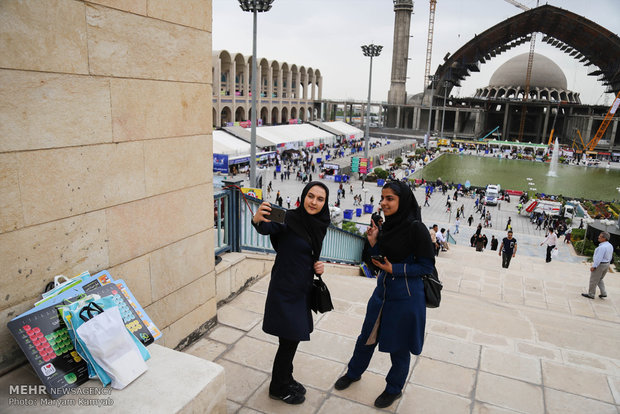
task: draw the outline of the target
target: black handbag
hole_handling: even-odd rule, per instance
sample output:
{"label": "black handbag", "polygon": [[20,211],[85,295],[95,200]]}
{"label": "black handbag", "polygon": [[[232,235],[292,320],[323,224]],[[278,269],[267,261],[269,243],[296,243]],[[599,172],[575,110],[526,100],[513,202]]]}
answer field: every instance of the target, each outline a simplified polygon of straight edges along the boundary
{"label": "black handbag", "polygon": [[435,308],[439,307],[441,300],[441,291],[443,286],[439,279],[438,274],[436,269],[434,269],[432,274],[424,275],[423,274],[422,279],[424,284],[424,288],[426,303],[426,308]]}
{"label": "black handbag", "polygon": [[310,309],[316,313],[318,312],[323,313],[330,311],[334,309],[331,299],[331,296],[326,284],[322,280],[321,275],[315,275],[319,278],[314,278],[312,284],[311,288],[309,301]]}

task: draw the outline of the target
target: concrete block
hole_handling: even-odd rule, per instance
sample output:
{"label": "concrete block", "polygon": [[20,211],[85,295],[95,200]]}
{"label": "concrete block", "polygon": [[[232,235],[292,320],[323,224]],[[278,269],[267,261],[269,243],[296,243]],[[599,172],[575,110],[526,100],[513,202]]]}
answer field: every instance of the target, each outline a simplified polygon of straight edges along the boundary
{"label": "concrete block", "polygon": [[42,71],[88,74],[87,42],[86,27],[84,23],[85,8],[84,3],[70,0],[48,0],[43,8],[39,2],[31,1],[3,0],[0,16],[0,26],[3,30],[0,34],[0,67],[7,68]]}
{"label": "concrete block", "polygon": [[197,233],[208,228],[209,218],[208,210],[205,206],[210,205],[209,193],[213,191],[210,185],[201,185],[109,208],[105,212],[108,228],[110,259],[110,263],[121,263]]}
{"label": "concrete block", "polygon": [[[167,347],[174,348],[178,346],[191,335],[198,337],[207,332],[215,323],[215,319],[217,311],[215,298],[211,298],[205,303],[190,312],[171,324],[165,338],[165,343]],[[209,323],[212,319],[213,323]]]}
{"label": "concrete block", "polygon": [[21,152],[17,156],[20,168],[20,183],[25,222],[28,225],[59,219],[143,198],[145,194],[144,177],[144,160],[142,143],[128,143],[99,145],[80,147]]}
{"label": "concrete block", "polygon": [[102,210],[26,228],[0,235],[0,268],[2,272],[0,279],[0,292],[5,292],[0,299],[0,309],[8,307],[27,300],[32,301],[37,298],[44,287],[56,275],[61,274],[72,277],[86,270],[93,272],[108,268],[108,248],[105,217],[105,212]]}
{"label": "concrete block", "polygon": [[7,326],[8,322],[32,307],[32,302],[26,301],[4,309],[0,313],[0,346],[2,350],[0,354],[0,376],[1,376],[16,367],[24,363],[27,360],[25,356],[11,334]]}
{"label": "concrete block", "polygon": [[149,0],[148,9],[148,15],[159,19],[195,28],[206,31],[211,32],[212,14],[211,3],[203,0],[178,0],[174,1],[166,0]]}
{"label": "concrete block", "polygon": [[210,270],[208,260],[209,255],[208,244],[208,233],[204,231],[197,234],[159,249],[151,253],[150,266],[151,272],[152,300],[156,301],[189,284],[203,276]]}
{"label": "concrete block", "polygon": [[110,82],[111,89],[113,137],[115,141],[121,141],[209,134],[212,128],[212,124],[209,120],[211,116],[211,86],[203,84],[177,83],[145,80],[113,79]]}
{"label": "concrete block", "polygon": [[0,154],[0,233],[11,231],[24,226],[24,222],[19,183],[19,169],[16,154],[9,153],[7,154]]}
{"label": "concrete block", "polygon": [[216,272],[216,297],[218,302],[228,298],[232,292],[231,289],[231,272],[230,267],[223,271]]}
{"label": "concrete block", "polygon": [[[147,361],[148,371],[123,390],[112,390],[107,395],[65,395],[57,401],[73,400],[61,409],[67,413],[92,413],[93,406],[83,404],[85,400],[108,400],[112,405],[103,406],[108,413],[122,413],[145,412],[154,414],[175,413],[226,413],[226,391],[224,369],[219,365],[191,355],[169,349],[157,344],[152,344],[148,349],[152,357]],[[8,405],[8,396],[9,384],[39,385],[40,381],[32,372],[29,366],[24,366],[0,378],[0,411],[4,413],[24,413],[24,406]],[[37,400],[36,413],[58,413],[56,404],[45,406],[40,405],[41,397],[52,403],[45,395],[27,395],[19,397]],[[101,389],[101,383],[97,380],[91,380],[81,386],[83,388]]]}
{"label": "concrete block", "polygon": [[[0,152],[85,145],[112,141],[112,132],[110,102],[109,79],[31,72],[0,70]],[[47,5],[37,9],[47,9],[53,8]],[[58,55],[65,57],[64,53]]]}
{"label": "concrete block", "polygon": [[152,297],[151,276],[149,255],[145,255],[113,267],[109,269],[110,273],[114,279],[121,279],[125,280],[128,286],[142,307],[146,307],[152,303]]}
{"label": "concrete block", "polygon": [[147,0],[89,0],[90,3],[98,4],[112,8],[125,11],[136,14],[143,15],[147,15]]}
{"label": "concrete block", "polygon": [[144,141],[144,154],[146,190],[149,195],[158,194],[208,182],[211,182],[212,167],[208,168],[209,150],[212,145],[212,139],[207,135]]}
{"label": "concrete block", "polygon": [[170,325],[177,321],[197,308],[208,302],[214,295],[210,291],[210,282],[208,277],[202,277],[194,282],[153,303],[145,309],[156,325],[161,329]]}
{"label": "concrete block", "polygon": [[[206,69],[211,67],[211,33],[166,22],[95,5],[86,5],[86,21],[88,28],[88,58],[90,73],[93,75],[206,83],[211,83],[211,70]],[[183,14],[188,8],[176,6]],[[203,2],[207,8],[211,3]]]}

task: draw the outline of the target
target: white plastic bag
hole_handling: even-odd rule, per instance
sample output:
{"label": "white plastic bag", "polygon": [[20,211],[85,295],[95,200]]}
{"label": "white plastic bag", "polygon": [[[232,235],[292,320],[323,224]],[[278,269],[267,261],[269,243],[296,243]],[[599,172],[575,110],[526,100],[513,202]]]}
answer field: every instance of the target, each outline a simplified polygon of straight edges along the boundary
{"label": "white plastic bag", "polygon": [[94,359],[109,376],[111,380],[111,386],[116,389],[123,389],[148,369],[143,357],[123,322],[118,307],[111,307],[96,315],[76,329],[76,332]]}
{"label": "white plastic bag", "polygon": [[559,253],[559,251],[557,247],[553,249],[551,253],[552,258],[557,258]]}

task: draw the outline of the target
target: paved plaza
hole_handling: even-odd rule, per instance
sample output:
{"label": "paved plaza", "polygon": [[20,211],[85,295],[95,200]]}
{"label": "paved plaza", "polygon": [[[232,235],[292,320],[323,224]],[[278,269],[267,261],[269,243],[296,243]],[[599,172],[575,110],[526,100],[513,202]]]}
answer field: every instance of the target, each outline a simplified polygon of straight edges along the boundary
{"label": "paved plaza", "polygon": [[[344,374],[365,314],[365,306],[377,281],[360,276],[353,266],[329,265],[324,278],[331,291],[336,310],[315,317],[315,329],[309,342],[302,342],[296,355],[294,375],[308,390],[306,402],[294,407],[268,398],[271,365],[277,348],[277,338],[265,334],[261,328],[264,304],[269,280],[268,274],[218,310],[218,325],[185,352],[216,362],[226,369],[228,413],[368,413],[377,411],[403,413],[620,413],[620,281],[613,272],[606,277],[609,298],[592,300],[581,297],[588,283],[588,265],[566,245],[560,245],[559,259],[544,263],[544,247],[539,246],[544,234],[534,228],[525,217],[518,217],[514,201],[492,209],[494,227],[483,232],[503,237],[506,220],[510,217],[520,247],[508,270],[502,269],[500,257],[495,251],[476,252],[468,243],[480,216],[470,228],[464,222],[449,252],[441,252],[436,264],[444,285],[442,307],[428,310],[425,345],[421,355],[412,359],[410,374],[401,398],[386,410],[376,410],[373,405],[374,399],[383,391],[390,362],[388,354],[376,352],[369,368],[360,381],[343,391],[334,390],[334,381]],[[454,230],[454,216],[445,213],[445,196],[437,194],[423,211],[424,222],[429,226],[434,223]],[[273,186],[286,196],[301,193],[302,184],[293,179]],[[473,199],[459,199],[456,205],[464,204],[466,217],[473,211]],[[366,186],[377,201],[381,189],[368,182]],[[347,191],[343,206],[351,209],[352,202]],[[423,202],[423,191],[418,189],[415,196]],[[355,180],[354,191],[359,192],[362,186]],[[329,183],[334,195],[337,184]],[[360,218],[359,222],[367,222],[367,215]]]}

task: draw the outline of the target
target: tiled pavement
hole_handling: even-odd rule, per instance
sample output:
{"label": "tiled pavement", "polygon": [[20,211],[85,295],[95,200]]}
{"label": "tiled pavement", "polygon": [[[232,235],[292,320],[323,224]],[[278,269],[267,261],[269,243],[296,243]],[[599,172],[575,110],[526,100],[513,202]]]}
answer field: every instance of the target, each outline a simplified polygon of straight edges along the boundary
{"label": "tiled pavement", "polygon": [[[402,398],[385,411],[400,413],[620,413],[620,280],[613,273],[607,276],[609,299],[591,301],[580,296],[588,281],[587,265],[554,261],[547,265],[541,257],[519,255],[513,260],[509,269],[501,269],[500,260],[494,251],[475,252],[471,248],[458,245],[439,256],[437,264],[445,288],[441,308],[428,310],[425,346],[421,355],[412,359],[411,370]],[[345,276],[350,270],[329,272],[326,278],[334,300],[335,310],[315,318],[315,329],[309,342],[302,342],[295,359],[295,377],[308,388],[307,401],[296,408],[268,398],[271,363],[277,347],[277,339],[261,331],[262,314],[269,276],[264,277],[218,311],[219,324],[203,338],[185,351],[221,364],[226,370],[228,409],[230,413],[313,413],[376,412],[372,402],[384,390],[386,374],[390,366],[389,355],[376,351],[369,369],[361,380],[344,391],[335,391],[333,384],[345,371],[364,317],[366,303],[377,281],[359,276]]]}

